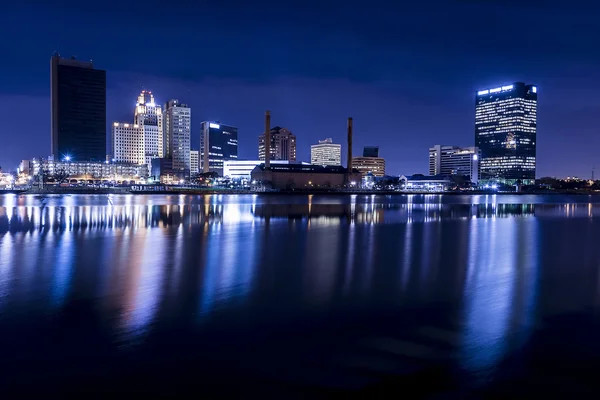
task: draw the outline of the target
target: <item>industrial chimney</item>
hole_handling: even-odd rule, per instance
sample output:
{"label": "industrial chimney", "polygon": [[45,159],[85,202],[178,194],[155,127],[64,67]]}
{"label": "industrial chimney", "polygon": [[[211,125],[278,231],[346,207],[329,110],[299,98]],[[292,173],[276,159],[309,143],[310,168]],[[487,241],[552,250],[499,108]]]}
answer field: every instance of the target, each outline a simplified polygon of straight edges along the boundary
{"label": "industrial chimney", "polygon": [[353,122],[352,117],[349,117],[347,123],[347,147],[348,145],[347,154],[347,158],[348,156],[347,163],[348,173],[352,173],[352,124]]}
{"label": "industrial chimney", "polygon": [[270,167],[270,156],[271,158],[270,149],[271,144],[270,125],[270,112],[268,109],[265,113],[265,169],[269,169]]}

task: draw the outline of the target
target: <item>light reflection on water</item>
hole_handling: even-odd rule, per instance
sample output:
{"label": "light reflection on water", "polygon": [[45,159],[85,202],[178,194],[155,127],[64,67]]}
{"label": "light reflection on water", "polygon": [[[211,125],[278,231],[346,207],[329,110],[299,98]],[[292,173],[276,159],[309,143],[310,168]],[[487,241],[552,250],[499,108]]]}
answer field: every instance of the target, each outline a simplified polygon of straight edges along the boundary
{"label": "light reflection on water", "polygon": [[505,204],[493,199],[488,203],[445,202],[441,196],[432,196],[427,203],[408,196],[404,202],[386,202],[387,197],[362,198],[355,196],[295,198],[273,197],[258,201],[256,196],[238,197],[235,203],[225,196],[209,196],[201,199],[178,196],[161,205],[158,197],[125,196],[114,196],[104,205],[97,199],[70,197],[35,205],[31,199],[5,198],[0,209],[0,318],[15,323],[63,312],[71,305],[88,302],[116,345],[143,347],[154,333],[173,324],[188,324],[203,329],[217,323],[248,330],[257,321],[275,324],[312,313],[348,313],[419,307],[439,302],[454,306],[462,316],[461,365],[467,370],[489,375],[507,352],[525,343],[540,316],[560,308],[554,295],[540,296],[542,282],[547,294],[577,288],[578,296],[570,298],[569,308],[597,305],[598,293],[597,246],[590,245],[600,232],[598,203],[545,204],[541,203]]}

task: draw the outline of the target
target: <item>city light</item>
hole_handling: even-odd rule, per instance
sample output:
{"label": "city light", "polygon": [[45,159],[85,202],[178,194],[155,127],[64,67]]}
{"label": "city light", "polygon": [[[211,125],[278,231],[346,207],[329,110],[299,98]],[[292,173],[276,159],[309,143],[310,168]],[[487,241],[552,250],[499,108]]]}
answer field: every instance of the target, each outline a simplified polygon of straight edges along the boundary
{"label": "city light", "polygon": [[537,87],[535,86],[532,87],[532,92],[535,93],[537,93]]}
{"label": "city light", "polygon": [[478,91],[478,95],[484,95],[489,94],[489,90],[480,90],[482,91]]}
{"label": "city light", "polygon": [[209,123],[209,127],[211,128],[220,129],[220,125],[218,124],[213,123]]}
{"label": "city light", "polygon": [[478,155],[474,154],[473,157],[473,161],[477,161],[478,159]]}
{"label": "city light", "polygon": [[70,162],[71,161],[71,157],[70,155],[66,155],[63,160],[66,162]]}

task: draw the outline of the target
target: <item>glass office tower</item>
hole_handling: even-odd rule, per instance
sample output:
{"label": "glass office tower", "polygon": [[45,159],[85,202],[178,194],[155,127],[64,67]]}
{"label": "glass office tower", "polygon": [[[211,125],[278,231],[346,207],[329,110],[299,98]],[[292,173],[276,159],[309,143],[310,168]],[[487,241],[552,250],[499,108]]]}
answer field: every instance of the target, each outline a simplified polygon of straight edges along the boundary
{"label": "glass office tower", "polygon": [[518,82],[513,84],[478,91],[476,95],[475,134],[475,143],[481,153],[480,165],[481,183],[498,182],[508,184],[533,184],[536,176],[536,143],[537,109],[537,86]]}
{"label": "glass office tower", "polygon": [[222,176],[223,174],[223,162],[229,160],[237,160],[238,154],[238,131],[236,127],[228,126],[217,122],[205,121],[201,123],[200,154],[203,173],[211,172],[215,172]]}
{"label": "glass office tower", "polygon": [[83,61],[77,60],[73,57],[67,59],[55,54],[51,59],[51,151],[55,161],[59,161],[65,159],[73,161],[104,161],[106,157],[106,74],[104,70],[95,69],[91,61]]}

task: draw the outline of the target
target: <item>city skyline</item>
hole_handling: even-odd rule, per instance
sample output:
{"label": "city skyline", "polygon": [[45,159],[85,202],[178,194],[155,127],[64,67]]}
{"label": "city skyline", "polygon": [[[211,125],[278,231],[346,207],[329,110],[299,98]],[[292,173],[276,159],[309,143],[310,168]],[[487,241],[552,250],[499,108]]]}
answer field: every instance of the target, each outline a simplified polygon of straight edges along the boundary
{"label": "city skyline", "polygon": [[[7,121],[1,133],[3,141],[0,163],[5,169],[13,169],[22,158],[48,156],[50,116],[49,109],[48,58],[55,49],[67,58],[73,53],[83,60],[93,59],[95,67],[107,71],[107,122],[128,120],[132,97],[144,88],[154,92],[160,105],[175,97],[196,110],[192,129],[192,148],[199,148],[199,120],[223,120],[239,128],[240,159],[255,159],[255,138],[262,125],[262,112],[270,108],[277,117],[277,123],[290,128],[298,138],[298,160],[309,161],[310,144],[325,136],[344,143],[344,119],[353,115],[355,122],[354,152],[370,143],[379,145],[390,174],[426,173],[428,166],[422,152],[437,143],[468,147],[473,145],[474,113],[471,96],[478,90],[518,81],[535,82],[542,94],[538,116],[537,176],[589,176],[596,161],[595,149],[600,143],[592,116],[598,106],[593,87],[600,75],[592,66],[599,56],[589,52],[591,14],[588,10],[569,10],[551,1],[516,32],[514,14],[533,15],[531,5],[489,3],[476,8],[466,4],[450,6],[437,3],[445,18],[433,21],[424,6],[413,4],[406,6],[401,18],[404,23],[391,26],[372,21],[398,17],[399,8],[388,9],[389,18],[375,7],[369,10],[352,7],[338,11],[324,5],[321,12],[302,21],[308,14],[299,11],[293,22],[294,30],[281,33],[277,16],[283,11],[275,6],[269,13],[275,23],[241,38],[251,19],[263,10],[241,5],[247,20],[235,17],[235,28],[222,38],[204,42],[196,49],[183,50],[180,43],[167,50],[169,56],[176,54],[176,63],[157,60],[126,45],[124,29],[117,25],[101,37],[83,41],[85,35],[68,35],[74,29],[91,33],[127,14],[128,5],[94,10],[86,5],[66,13],[41,4],[45,19],[33,18],[24,36],[7,44],[13,60],[0,67],[0,115]],[[8,23],[0,28],[7,35],[22,25],[28,15],[27,7],[17,3],[8,8]],[[493,14],[505,22],[506,34],[483,42],[479,32]],[[428,35],[412,36],[406,41],[395,41],[426,21],[437,27]],[[347,22],[361,15],[366,23],[351,35],[338,33]],[[164,30],[175,25],[175,15],[167,11],[158,28]],[[268,65],[254,61],[256,54],[273,57],[280,54],[279,62]],[[294,35],[305,35],[314,24],[320,28],[301,45],[293,40]],[[213,16],[227,15],[225,7],[215,5],[204,11]],[[206,28],[226,32],[225,27],[211,26],[189,28],[192,35]],[[519,46],[524,34],[528,35],[537,46]],[[272,30],[280,33],[265,47],[261,39],[271,36]],[[216,55],[198,68],[197,60],[211,53]],[[34,119],[26,117],[30,109],[41,110]],[[340,15],[335,24],[325,24],[333,14]],[[569,14],[571,23],[553,23]],[[51,30],[45,20],[58,22]],[[393,57],[388,48],[400,46]],[[561,43],[561,52],[554,50],[554,43]],[[371,62],[381,56],[386,63]],[[564,146],[565,136],[574,139]],[[95,14],[105,16],[97,19],[89,18]],[[26,143],[16,138],[29,137]],[[149,11],[137,8],[142,15]]]}

